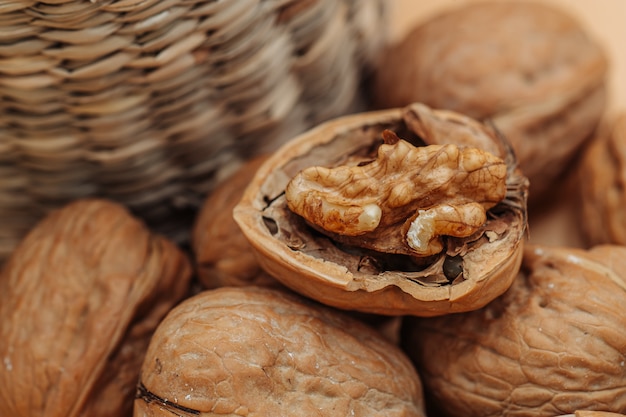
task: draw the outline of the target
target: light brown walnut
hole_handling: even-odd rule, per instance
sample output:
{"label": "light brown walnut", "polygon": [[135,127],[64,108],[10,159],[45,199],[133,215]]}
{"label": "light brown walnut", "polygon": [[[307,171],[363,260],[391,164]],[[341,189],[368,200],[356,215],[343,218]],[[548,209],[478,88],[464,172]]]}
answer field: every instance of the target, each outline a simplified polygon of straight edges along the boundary
{"label": "light brown walnut", "polygon": [[240,200],[246,187],[259,167],[268,157],[264,155],[253,158],[245,163],[234,173],[228,178],[222,181],[206,198],[194,224],[192,236],[192,245],[198,278],[204,287],[208,289],[224,286],[258,285],[263,286],[279,286],[278,282],[266,273],[261,268],[250,245],[233,218],[232,212],[234,207]]}
{"label": "light brown walnut", "polygon": [[526,224],[526,203],[527,179],[519,172],[511,148],[491,127],[454,112],[434,110],[422,104],[416,103],[405,108],[358,114],[330,121],[295,138],[277,151],[260,167],[234,211],[234,217],[257,254],[260,264],[266,271],[291,289],[334,307],[388,315],[435,315],[478,309],[506,290],[514,278],[520,263]]}
{"label": "light brown walnut", "polygon": [[121,417],[130,415],[140,367],[152,333],[161,319],[186,293],[191,275],[190,263],[185,255],[166,239],[153,234],[121,205],[103,200],[84,200],[70,204],[46,217],[23,239],[9,259],[0,277],[0,415],[15,417]]}
{"label": "light brown walnut", "polygon": [[409,30],[405,36],[386,50],[378,65],[373,90],[375,105],[381,108],[405,106],[413,102],[422,102],[434,108],[453,110],[482,121],[490,120],[511,143],[517,155],[521,170],[530,180],[530,201],[553,197],[547,192],[600,122],[607,103],[606,81],[609,63],[603,48],[567,10],[536,1],[481,1],[462,4],[447,9]]}
{"label": "light brown walnut", "polygon": [[578,163],[570,166],[561,178],[559,186],[552,189],[551,198],[543,201],[539,204],[530,205],[528,210],[529,226],[528,241],[533,244],[552,246],[561,246],[575,248],[587,248],[583,234],[583,225],[580,218],[580,191],[581,187]]}
{"label": "light brown walnut", "polygon": [[621,113],[608,127],[608,132],[599,135],[584,151],[578,171],[577,177],[580,187],[580,216],[579,220],[584,233],[585,241],[588,245],[607,243],[626,245],[626,212],[624,208],[626,204],[626,113]]}
{"label": "light brown walnut", "polygon": [[403,322],[402,345],[414,362],[423,379],[427,398],[440,416],[526,416],[549,417],[576,412],[576,416],[594,416],[593,411],[624,413],[626,409],[626,327],[626,247],[615,245],[597,246],[589,250],[546,246],[526,245],[521,272],[509,290],[482,309],[461,314],[430,318],[408,318]]}
{"label": "light brown walnut", "polygon": [[276,289],[248,287],[225,287],[205,291],[184,301],[172,310],[159,326],[149,346],[142,369],[134,415],[138,417],[211,416],[223,415],[256,417],[285,416],[424,417],[421,381],[405,354],[369,327],[336,311]]}

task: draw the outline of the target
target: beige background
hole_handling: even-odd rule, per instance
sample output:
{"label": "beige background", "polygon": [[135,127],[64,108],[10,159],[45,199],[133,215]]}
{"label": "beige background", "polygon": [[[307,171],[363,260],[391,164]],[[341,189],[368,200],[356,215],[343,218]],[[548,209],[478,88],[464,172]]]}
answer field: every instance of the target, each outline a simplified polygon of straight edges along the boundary
{"label": "beige background", "polygon": [[[626,110],[626,0],[535,0],[554,5],[576,17],[594,38],[605,47],[610,60],[609,87],[609,107],[606,120],[610,121],[615,114]],[[580,201],[577,192],[575,175],[570,175],[569,179],[561,184],[561,188],[554,193],[554,201],[539,209],[531,210],[529,214],[529,235],[531,243],[577,247],[585,246],[579,227],[580,222],[577,210]],[[414,26],[445,9],[480,0],[389,0],[392,25],[390,29],[392,41],[399,39]]]}
{"label": "beige background", "polygon": [[[619,109],[626,109],[626,0],[539,0],[549,4],[554,4],[571,14],[577,17],[595,39],[604,45],[611,59],[610,84],[611,88],[610,107],[613,112]],[[476,0],[389,0],[392,22],[391,33],[392,39],[398,39],[412,27],[436,13],[447,8],[468,3]]]}

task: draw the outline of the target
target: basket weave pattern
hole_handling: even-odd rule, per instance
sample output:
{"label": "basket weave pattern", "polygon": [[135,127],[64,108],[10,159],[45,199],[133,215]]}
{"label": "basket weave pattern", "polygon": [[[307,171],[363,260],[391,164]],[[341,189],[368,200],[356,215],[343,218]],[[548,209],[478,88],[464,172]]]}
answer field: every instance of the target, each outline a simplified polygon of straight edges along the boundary
{"label": "basket weave pattern", "polygon": [[0,260],[10,252],[20,238],[47,212],[77,198],[99,196],[120,201],[168,235],[186,234],[180,227],[182,212],[196,208],[215,184],[251,155],[274,149],[279,143],[321,121],[359,109],[358,89],[362,71],[374,58],[381,45],[379,30],[384,0],[49,0],[41,1],[9,0],[0,3]]}

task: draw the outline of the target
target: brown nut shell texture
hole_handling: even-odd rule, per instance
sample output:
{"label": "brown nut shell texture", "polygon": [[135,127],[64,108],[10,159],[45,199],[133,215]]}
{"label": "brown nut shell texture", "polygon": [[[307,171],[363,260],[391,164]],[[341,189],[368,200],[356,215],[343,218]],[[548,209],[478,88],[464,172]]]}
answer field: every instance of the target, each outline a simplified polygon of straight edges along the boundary
{"label": "brown nut shell texture", "polygon": [[358,114],[333,120],[299,136],[279,149],[260,167],[234,211],[234,217],[259,257],[262,267],[282,283],[307,296],[336,307],[380,314],[429,316],[477,309],[501,294],[510,286],[520,264],[526,221],[527,179],[517,170],[512,150],[493,128],[456,113],[436,110],[417,103],[405,108]]}
{"label": "brown nut shell texture", "polygon": [[0,277],[0,415],[15,417],[73,417],[77,416],[104,417],[130,415],[140,367],[152,333],[161,319],[186,293],[191,274],[190,262],[180,250],[164,238],[154,235],[121,205],[101,200],[86,200],[73,203],[52,213],[43,220],[23,239],[9,259]]}
{"label": "brown nut shell texture", "polygon": [[624,208],[626,204],[626,113],[621,113],[616,118],[607,133],[600,135],[585,149],[578,172],[580,188],[580,222],[586,240],[589,245],[608,243],[626,245],[626,212]]}
{"label": "brown nut shell texture", "polygon": [[249,286],[245,287],[226,287],[205,291],[187,299],[172,310],[159,326],[149,346],[142,369],[134,416],[139,417],[203,416],[223,415],[256,417],[275,416],[347,416],[424,417],[421,382],[409,360],[397,346],[391,344],[370,327],[328,308],[279,290]]}
{"label": "brown nut shell texture", "polygon": [[515,150],[521,170],[530,180],[530,200],[547,190],[600,122],[607,102],[606,80],[609,61],[601,44],[593,39],[580,22],[564,10],[539,1],[474,1],[450,8],[415,27],[401,40],[387,49],[377,70],[374,91],[376,105],[381,108],[404,106],[417,101],[433,107],[455,111],[480,120],[491,120],[510,142]]}
{"label": "brown nut shell texture", "polygon": [[245,162],[228,178],[222,181],[206,198],[199,213],[193,228],[192,243],[198,278],[205,288],[210,289],[228,285],[233,286],[255,285],[264,286],[275,286],[282,285],[261,269],[249,243],[234,220],[232,214],[233,209],[240,200],[246,187],[261,164],[268,158],[265,154],[253,158]]}
{"label": "brown nut shell texture", "polygon": [[521,273],[507,292],[482,309],[462,314],[431,318],[407,318],[402,332],[404,349],[413,360],[423,379],[426,395],[441,416],[526,416],[549,417],[577,412],[577,416],[594,415],[591,411],[626,413],[626,313],[626,247],[612,245],[597,246],[589,250],[526,245]]}

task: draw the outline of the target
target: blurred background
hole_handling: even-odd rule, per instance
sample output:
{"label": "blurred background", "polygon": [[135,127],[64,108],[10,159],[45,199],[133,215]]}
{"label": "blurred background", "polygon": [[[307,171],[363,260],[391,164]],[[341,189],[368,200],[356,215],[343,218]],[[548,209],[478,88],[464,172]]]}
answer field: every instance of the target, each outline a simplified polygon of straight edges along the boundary
{"label": "blurred background", "polygon": [[[578,17],[583,24],[598,41],[604,44],[611,60],[610,79],[610,107],[612,111],[626,107],[626,49],[623,44],[626,37],[626,25],[624,21],[626,17],[626,1],[620,0],[542,0],[542,2],[555,5]],[[435,1],[397,0],[390,0],[390,20],[393,24],[390,28],[390,36],[394,39],[399,39],[415,25],[444,9],[461,5],[467,3],[475,2],[480,0],[441,0]]]}

